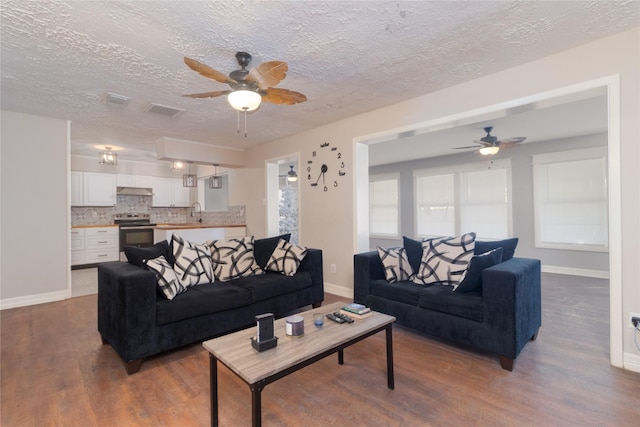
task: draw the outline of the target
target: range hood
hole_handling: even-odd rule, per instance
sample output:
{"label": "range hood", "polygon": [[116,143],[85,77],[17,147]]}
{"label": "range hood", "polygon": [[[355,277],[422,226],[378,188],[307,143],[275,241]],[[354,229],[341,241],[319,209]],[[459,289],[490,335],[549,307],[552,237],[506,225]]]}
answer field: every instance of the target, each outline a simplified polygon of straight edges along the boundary
{"label": "range hood", "polygon": [[151,188],[128,187],[117,187],[117,195],[124,195],[147,196],[153,196],[153,192]]}

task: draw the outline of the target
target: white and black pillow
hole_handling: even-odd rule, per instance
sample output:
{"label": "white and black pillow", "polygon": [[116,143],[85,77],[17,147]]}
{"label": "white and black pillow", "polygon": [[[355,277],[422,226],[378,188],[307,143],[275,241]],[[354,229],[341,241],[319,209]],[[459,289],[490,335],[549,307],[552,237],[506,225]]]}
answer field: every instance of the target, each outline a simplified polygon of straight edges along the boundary
{"label": "white and black pillow", "polygon": [[422,257],[418,271],[413,280],[414,283],[423,284],[427,284],[438,283],[457,286],[460,282],[474,253],[475,243],[475,233],[467,233],[460,236],[452,237],[442,237],[423,240],[422,245]]}
{"label": "white and black pillow", "polygon": [[298,268],[308,251],[308,248],[295,245],[292,244],[283,239],[280,239],[267,264],[266,269],[272,271],[276,271],[288,276],[292,276],[296,274]]}
{"label": "white and black pillow", "polygon": [[186,288],[181,285],[173,269],[164,256],[160,256],[157,258],[142,261],[146,268],[156,273],[157,283],[160,289],[167,299],[172,300],[177,295],[186,290]]}
{"label": "white and black pillow", "polygon": [[377,245],[377,250],[381,261],[384,267],[385,275],[386,279],[389,283],[393,283],[401,281],[411,280],[414,274],[411,266],[408,260],[406,250],[403,248],[394,248],[386,249]]}
{"label": "white and black pillow", "polygon": [[182,286],[187,287],[207,283],[213,283],[215,279],[211,259],[209,248],[205,245],[195,244],[185,240],[180,236],[174,233],[172,237],[173,254],[175,259],[174,270]]}
{"label": "white and black pillow", "polygon": [[224,240],[208,241],[207,243],[211,252],[211,260],[213,264],[215,276],[218,281],[226,281],[241,277],[263,274],[264,272],[258,265],[254,257],[254,236],[244,237]]}

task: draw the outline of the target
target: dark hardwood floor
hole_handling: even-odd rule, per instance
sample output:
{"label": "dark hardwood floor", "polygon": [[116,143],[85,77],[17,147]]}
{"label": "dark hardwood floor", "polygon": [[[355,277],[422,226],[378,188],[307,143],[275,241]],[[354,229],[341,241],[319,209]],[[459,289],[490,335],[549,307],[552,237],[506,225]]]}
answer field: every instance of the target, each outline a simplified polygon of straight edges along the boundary
{"label": "dark hardwood floor", "polygon": [[[345,350],[345,364],[341,367],[332,356],[267,386],[262,394],[264,426],[463,426],[570,426],[631,426],[640,424],[640,374],[615,368],[609,365],[608,281],[543,273],[543,325],[536,341],[528,343],[516,361],[513,373],[501,369],[496,355],[483,353],[437,340],[395,325],[394,330],[395,390],[387,390],[384,333],[378,334]],[[102,345],[96,326],[96,295],[90,295],[47,304],[1,311],[1,426],[209,426],[208,354],[199,343],[146,360],[138,374],[126,375],[122,362],[109,345]],[[220,419],[222,426],[249,426],[251,422],[249,388],[225,368],[219,367]],[[345,299],[328,294],[326,303]]]}

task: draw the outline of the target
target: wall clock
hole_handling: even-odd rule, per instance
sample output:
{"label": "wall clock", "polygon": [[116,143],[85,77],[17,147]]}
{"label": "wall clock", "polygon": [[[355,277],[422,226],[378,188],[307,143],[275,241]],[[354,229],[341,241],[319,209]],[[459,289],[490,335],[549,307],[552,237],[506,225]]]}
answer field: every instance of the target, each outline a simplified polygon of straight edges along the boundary
{"label": "wall clock", "polygon": [[307,161],[307,180],[312,188],[322,188],[325,193],[331,188],[337,188],[339,185],[340,178],[346,175],[344,162],[342,152],[336,147],[332,147],[329,142],[320,143],[319,149],[312,152],[311,159]]}

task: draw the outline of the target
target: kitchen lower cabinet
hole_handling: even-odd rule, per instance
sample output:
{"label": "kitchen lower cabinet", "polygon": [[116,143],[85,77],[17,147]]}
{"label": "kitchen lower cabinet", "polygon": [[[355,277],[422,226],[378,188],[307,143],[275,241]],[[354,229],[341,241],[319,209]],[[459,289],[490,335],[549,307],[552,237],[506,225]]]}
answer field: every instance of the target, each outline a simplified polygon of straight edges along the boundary
{"label": "kitchen lower cabinet", "polygon": [[71,246],[72,250],[71,265],[93,264],[110,261],[115,261],[119,260],[119,227],[88,227],[86,228],[72,228],[71,233]]}

